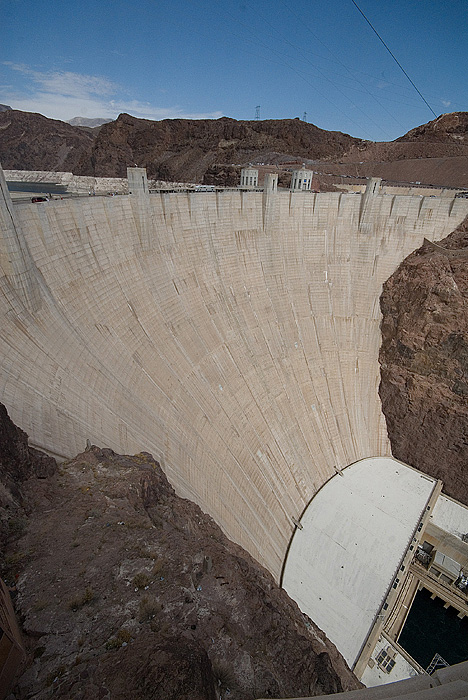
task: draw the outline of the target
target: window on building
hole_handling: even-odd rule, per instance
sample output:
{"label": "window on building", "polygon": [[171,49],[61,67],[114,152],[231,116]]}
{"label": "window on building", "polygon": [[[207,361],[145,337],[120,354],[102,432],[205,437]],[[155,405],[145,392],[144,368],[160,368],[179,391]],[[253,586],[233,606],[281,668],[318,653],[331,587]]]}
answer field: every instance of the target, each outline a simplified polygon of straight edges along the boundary
{"label": "window on building", "polygon": [[385,650],[385,648],[380,651],[376,660],[380,668],[387,673],[391,672],[395,665],[394,652],[392,651],[389,653],[390,650],[388,646]]}

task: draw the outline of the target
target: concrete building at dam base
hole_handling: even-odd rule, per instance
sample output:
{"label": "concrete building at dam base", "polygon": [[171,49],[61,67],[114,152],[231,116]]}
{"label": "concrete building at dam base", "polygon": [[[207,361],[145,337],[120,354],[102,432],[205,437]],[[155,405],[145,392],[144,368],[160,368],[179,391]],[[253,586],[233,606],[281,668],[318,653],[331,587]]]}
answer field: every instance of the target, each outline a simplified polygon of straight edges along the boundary
{"label": "concrete building at dam base", "polygon": [[311,171],[299,173],[291,190],[278,190],[276,175],[269,175],[262,190],[248,180],[238,190],[150,192],[144,168],[128,168],[128,196],[67,198],[38,203],[12,201],[0,170],[0,399],[17,425],[29,434],[31,444],[63,460],[83,450],[87,441],[125,454],[148,451],[158,460],[178,494],[193,501],[214,518],[226,534],[266,567],[305,613],[321,627],[365,685],[373,686],[426,673],[397,642],[417,591],[423,587],[465,616],[467,612],[468,524],[466,508],[441,494],[443,484],[393,459],[379,396],[380,296],[383,283],[423,240],[441,241],[468,216],[468,199],[381,193],[380,180],[370,180],[364,193],[311,193]]}

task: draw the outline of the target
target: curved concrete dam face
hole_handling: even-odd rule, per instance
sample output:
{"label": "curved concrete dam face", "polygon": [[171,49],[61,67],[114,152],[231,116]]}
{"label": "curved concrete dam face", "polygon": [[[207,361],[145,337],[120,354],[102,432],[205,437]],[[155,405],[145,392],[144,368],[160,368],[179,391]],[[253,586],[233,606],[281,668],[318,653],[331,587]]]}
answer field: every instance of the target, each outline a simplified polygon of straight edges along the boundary
{"label": "curved concrete dam face", "polygon": [[1,213],[0,399],[34,444],[57,455],[71,456],[84,449],[87,440],[126,453],[150,451],[161,463],[178,494],[194,500],[219,523],[229,537],[238,542],[278,578],[295,522],[316,491],[338,470],[362,458],[391,454],[378,394],[379,300],[382,285],[402,260],[426,238],[439,240],[453,230],[467,214],[468,201],[402,196],[237,191],[96,197],[11,206],[4,186]]}

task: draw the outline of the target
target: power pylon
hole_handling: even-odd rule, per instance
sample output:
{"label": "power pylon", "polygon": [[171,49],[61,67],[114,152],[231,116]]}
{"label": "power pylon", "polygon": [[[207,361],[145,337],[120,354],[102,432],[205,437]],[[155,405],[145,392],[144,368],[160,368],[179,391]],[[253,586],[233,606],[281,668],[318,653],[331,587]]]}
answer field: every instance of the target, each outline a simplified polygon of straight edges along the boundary
{"label": "power pylon", "polygon": [[256,120],[260,120],[260,105],[257,105],[256,107],[256,111],[255,118]]}

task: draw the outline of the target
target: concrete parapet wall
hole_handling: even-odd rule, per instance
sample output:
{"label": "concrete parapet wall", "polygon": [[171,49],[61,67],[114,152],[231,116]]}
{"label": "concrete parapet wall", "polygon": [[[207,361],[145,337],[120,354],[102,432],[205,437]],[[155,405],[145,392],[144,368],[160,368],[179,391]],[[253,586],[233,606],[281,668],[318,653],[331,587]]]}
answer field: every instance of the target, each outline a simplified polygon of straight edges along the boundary
{"label": "concrete parapet wall", "polygon": [[30,434],[31,442],[58,455],[70,456],[84,449],[87,439],[127,454],[146,449],[159,459],[179,494],[192,499],[213,516],[231,538],[240,543],[278,578],[294,523],[318,488],[340,468],[365,457],[391,454],[378,394],[379,300],[382,284],[424,237],[436,241],[451,232],[468,213],[468,201],[413,197],[372,196],[363,203],[361,196],[333,193],[307,195],[282,192],[236,192],[157,194],[140,197],[92,198],[15,205],[15,215],[39,275],[42,307],[30,315],[4,295],[0,298],[0,396],[15,422]]}
{"label": "concrete parapet wall", "polygon": [[[457,193],[461,191],[460,188],[448,188],[428,186],[426,187],[422,186],[398,185],[392,185],[384,183],[381,187],[380,193],[390,195],[404,195],[432,197],[441,197],[454,198]],[[355,184],[335,183],[335,187],[347,192],[354,192],[361,193],[366,190],[366,184]]]}

